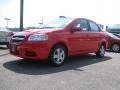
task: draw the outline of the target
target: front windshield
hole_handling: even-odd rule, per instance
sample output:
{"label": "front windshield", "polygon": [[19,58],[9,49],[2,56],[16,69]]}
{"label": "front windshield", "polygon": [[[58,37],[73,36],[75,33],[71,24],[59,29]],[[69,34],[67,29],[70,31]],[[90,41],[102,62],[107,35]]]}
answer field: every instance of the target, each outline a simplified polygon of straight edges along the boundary
{"label": "front windshield", "polygon": [[42,28],[63,28],[70,23],[73,19],[71,18],[61,17],[63,18],[58,18],[46,24],[42,25],[41,29]]}

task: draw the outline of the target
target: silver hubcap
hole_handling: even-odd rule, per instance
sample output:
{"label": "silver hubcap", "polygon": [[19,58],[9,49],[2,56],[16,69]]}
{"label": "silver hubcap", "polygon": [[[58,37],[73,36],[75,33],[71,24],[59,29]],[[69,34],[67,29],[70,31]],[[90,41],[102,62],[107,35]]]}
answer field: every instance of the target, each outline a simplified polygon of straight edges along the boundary
{"label": "silver hubcap", "polygon": [[120,46],[118,44],[114,44],[112,47],[112,50],[116,52],[118,52],[120,50]]}
{"label": "silver hubcap", "polygon": [[101,46],[100,51],[100,55],[103,56],[104,56],[105,52],[105,47],[103,46]]}
{"label": "silver hubcap", "polygon": [[54,61],[56,64],[60,64],[64,61],[65,57],[65,53],[63,49],[61,48],[57,48],[54,52],[53,57]]}

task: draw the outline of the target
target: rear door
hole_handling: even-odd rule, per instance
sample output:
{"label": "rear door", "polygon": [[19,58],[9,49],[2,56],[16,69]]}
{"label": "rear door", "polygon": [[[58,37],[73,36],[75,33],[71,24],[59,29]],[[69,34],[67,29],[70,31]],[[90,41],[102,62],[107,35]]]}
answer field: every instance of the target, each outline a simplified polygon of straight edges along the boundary
{"label": "rear door", "polygon": [[95,22],[88,20],[88,23],[90,30],[88,33],[88,35],[89,41],[88,39],[90,49],[92,50],[90,51],[96,51],[99,47],[100,42],[102,38],[101,33],[101,29],[100,28]]}

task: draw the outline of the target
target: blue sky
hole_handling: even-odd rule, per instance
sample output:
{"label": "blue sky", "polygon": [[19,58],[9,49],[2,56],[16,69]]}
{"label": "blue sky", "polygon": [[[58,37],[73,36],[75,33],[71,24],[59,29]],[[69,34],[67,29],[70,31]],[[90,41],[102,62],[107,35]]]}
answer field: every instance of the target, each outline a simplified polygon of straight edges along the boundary
{"label": "blue sky", "polygon": [[8,4],[10,0],[0,0],[0,6],[6,4],[7,2]]}
{"label": "blue sky", "polygon": [[1,10],[6,7],[6,5],[10,3],[12,1],[10,0],[0,0],[0,10]]}
{"label": "blue sky", "polygon": [[[120,23],[120,11],[119,13],[120,5],[120,0],[24,0],[24,25],[25,27],[32,26],[39,26],[39,23],[43,17],[44,21],[47,21],[48,19],[52,19],[59,16],[60,15],[64,15],[70,17],[82,17],[86,18],[91,19],[99,23],[107,25],[111,25],[113,24]],[[20,0],[0,0],[0,27],[6,25],[6,21],[3,19],[6,17],[10,18],[9,25],[11,27],[19,27],[19,10]]]}
{"label": "blue sky", "polygon": [[0,9],[1,13],[0,15],[1,17],[3,13],[3,9],[8,2],[9,4],[8,0],[0,0]]}

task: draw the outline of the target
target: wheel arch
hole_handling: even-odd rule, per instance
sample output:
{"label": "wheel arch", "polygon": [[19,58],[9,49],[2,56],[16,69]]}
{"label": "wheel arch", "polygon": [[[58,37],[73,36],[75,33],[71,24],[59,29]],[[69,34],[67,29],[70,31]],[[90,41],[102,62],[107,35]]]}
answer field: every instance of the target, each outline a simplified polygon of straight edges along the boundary
{"label": "wheel arch", "polygon": [[51,52],[55,46],[60,45],[64,47],[67,53],[67,57],[68,55],[68,50],[69,50],[67,45],[63,42],[58,42],[54,44],[53,44],[50,50],[49,54],[49,56]]}
{"label": "wheel arch", "polygon": [[105,43],[104,41],[100,43],[96,52],[99,51],[99,50],[101,46],[102,45],[106,46],[105,47],[106,50],[108,46],[107,47],[106,41]]}
{"label": "wheel arch", "polygon": [[101,45],[104,45],[106,49],[107,45],[105,42],[101,42],[100,46]]}
{"label": "wheel arch", "polygon": [[116,44],[120,45],[120,43],[116,42],[112,43],[110,47],[114,44]]}

